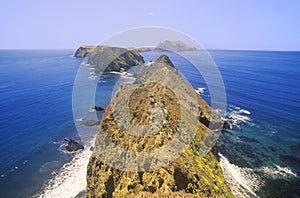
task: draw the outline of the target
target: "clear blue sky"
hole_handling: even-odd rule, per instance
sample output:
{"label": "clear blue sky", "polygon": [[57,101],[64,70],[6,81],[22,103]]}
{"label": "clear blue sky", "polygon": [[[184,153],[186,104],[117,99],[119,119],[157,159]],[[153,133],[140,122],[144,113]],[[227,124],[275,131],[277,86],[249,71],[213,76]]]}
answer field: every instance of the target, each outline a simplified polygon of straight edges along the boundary
{"label": "clear blue sky", "polygon": [[97,44],[113,34],[126,29],[141,26],[161,26],[176,29],[185,33],[201,43],[207,48],[236,49],[290,50],[300,50],[300,0],[275,0],[271,1],[265,0],[209,0],[205,1],[197,0],[186,1],[171,0],[75,0],[2,0],[0,8],[1,25],[0,36],[0,49],[13,49],[76,48],[83,44]]}

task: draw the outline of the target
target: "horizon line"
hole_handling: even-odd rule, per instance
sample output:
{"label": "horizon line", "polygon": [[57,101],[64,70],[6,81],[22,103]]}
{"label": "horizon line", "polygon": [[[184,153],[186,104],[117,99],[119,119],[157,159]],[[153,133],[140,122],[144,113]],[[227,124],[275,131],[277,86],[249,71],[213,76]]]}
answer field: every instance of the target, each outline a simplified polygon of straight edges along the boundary
{"label": "horizon line", "polygon": [[[295,50],[289,49],[242,49],[224,48],[207,48],[203,50],[213,51],[212,50],[235,51],[266,51],[283,52],[300,52],[300,49]],[[0,50],[76,50],[80,47],[76,48],[0,48]],[[97,46],[96,44],[95,46]]]}

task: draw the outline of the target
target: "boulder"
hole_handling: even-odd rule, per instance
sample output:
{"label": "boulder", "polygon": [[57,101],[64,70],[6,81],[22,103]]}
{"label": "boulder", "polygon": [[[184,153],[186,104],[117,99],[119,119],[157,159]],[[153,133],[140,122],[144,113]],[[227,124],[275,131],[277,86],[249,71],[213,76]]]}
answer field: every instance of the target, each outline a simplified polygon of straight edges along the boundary
{"label": "boulder", "polygon": [[76,141],[72,139],[66,139],[64,140],[68,142],[68,145],[66,146],[66,150],[70,152],[73,152],[79,150],[84,149],[84,146],[79,143]]}

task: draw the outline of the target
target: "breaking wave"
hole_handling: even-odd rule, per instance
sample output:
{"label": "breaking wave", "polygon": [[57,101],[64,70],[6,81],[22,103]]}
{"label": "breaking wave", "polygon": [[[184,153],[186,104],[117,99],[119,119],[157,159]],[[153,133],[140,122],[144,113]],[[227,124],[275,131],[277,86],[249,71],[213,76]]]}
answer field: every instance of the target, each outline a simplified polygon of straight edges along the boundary
{"label": "breaking wave", "polygon": [[222,168],[224,175],[225,179],[229,185],[233,193],[237,197],[258,197],[257,193],[265,184],[265,179],[281,179],[294,178],[298,178],[298,175],[292,171],[289,167],[282,167],[274,163],[271,168],[266,166],[255,169],[247,168],[242,168],[236,165],[229,162],[230,161],[219,152],[220,160],[220,164]]}
{"label": "breaking wave", "polygon": [[92,153],[90,146],[86,146],[83,151],[75,155],[71,162],[64,164],[60,171],[53,177],[55,178],[50,179],[44,187],[41,192],[33,197],[55,197],[66,198],[75,197],[79,193],[85,189],[86,185],[86,171],[89,159]]}

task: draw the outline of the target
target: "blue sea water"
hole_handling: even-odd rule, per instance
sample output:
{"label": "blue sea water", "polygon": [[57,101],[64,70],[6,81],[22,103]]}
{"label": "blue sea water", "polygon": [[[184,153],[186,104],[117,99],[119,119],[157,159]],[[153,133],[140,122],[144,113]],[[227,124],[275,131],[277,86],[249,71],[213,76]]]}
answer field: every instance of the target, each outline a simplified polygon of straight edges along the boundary
{"label": "blue sea water", "polygon": [[[295,197],[300,195],[300,132],[299,128],[300,124],[300,52],[243,51],[213,50],[209,52],[218,66],[223,78],[227,99],[227,112],[223,115],[232,125],[232,129],[220,135],[220,152],[242,175],[245,179],[253,183],[243,183],[253,190],[258,197]],[[81,64],[84,59],[72,57],[74,50],[0,50],[0,124],[1,128],[0,139],[0,197],[27,197],[39,193],[49,179],[54,177],[64,164],[70,162],[76,154],[66,153],[63,146],[65,137],[80,140],[76,130],[72,109],[72,93],[74,80],[78,69],[85,66]],[[195,88],[202,87],[207,88],[201,95],[210,104],[210,95],[205,82],[189,62],[175,54],[165,52],[181,72]],[[109,102],[114,84],[118,79],[120,75],[106,75],[104,79],[100,79],[98,84],[95,103],[105,107]],[[158,52],[146,52],[142,54],[146,61],[154,60],[162,53]],[[83,109],[82,117],[88,117],[88,109]],[[252,182],[251,175],[257,180]],[[186,52],[193,56],[192,52]]]}

